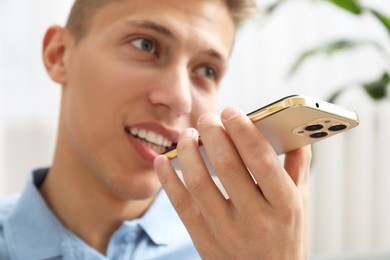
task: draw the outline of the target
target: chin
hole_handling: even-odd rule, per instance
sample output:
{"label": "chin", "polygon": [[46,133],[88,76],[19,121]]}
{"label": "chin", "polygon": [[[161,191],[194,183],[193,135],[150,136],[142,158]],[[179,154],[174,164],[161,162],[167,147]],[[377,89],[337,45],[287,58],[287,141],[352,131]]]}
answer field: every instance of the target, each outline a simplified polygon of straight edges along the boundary
{"label": "chin", "polygon": [[126,200],[140,200],[149,199],[155,196],[161,188],[161,184],[157,175],[152,166],[149,165],[141,167],[134,167],[134,164],[125,164],[120,167],[121,163],[113,164],[104,164],[105,160],[100,160],[98,167],[99,171],[93,171],[95,177],[100,184],[107,191],[113,195],[113,199]]}
{"label": "chin", "polygon": [[116,185],[110,185],[109,190],[117,197],[123,200],[144,200],[149,199],[155,196],[161,190],[161,185],[156,175],[153,180],[141,181],[135,184],[128,185],[124,182],[119,183]]}

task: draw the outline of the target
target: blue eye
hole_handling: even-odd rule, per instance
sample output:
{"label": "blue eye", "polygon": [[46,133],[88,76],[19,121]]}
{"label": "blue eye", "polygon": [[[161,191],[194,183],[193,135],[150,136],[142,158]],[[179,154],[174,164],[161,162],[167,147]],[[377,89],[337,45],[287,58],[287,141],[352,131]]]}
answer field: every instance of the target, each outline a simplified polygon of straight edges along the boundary
{"label": "blue eye", "polygon": [[197,69],[196,72],[201,74],[207,78],[213,80],[215,80],[217,75],[216,76],[216,72],[213,68],[209,67],[201,67]]}
{"label": "blue eye", "polygon": [[156,45],[154,41],[146,38],[138,38],[131,41],[132,45],[146,52],[154,54],[156,51]]}

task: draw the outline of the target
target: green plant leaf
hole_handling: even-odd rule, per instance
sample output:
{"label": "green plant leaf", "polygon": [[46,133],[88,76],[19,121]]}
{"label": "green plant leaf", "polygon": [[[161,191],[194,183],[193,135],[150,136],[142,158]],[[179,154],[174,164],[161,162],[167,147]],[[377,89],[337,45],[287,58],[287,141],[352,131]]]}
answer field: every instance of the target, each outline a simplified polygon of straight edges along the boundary
{"label": "green plant leaf", "polygon": [[379,100],[384,98],[387,96],[387,92],[389,85],[390,81],[390,77],[388,73],[386,72],[382,74],[380,78],[372,82],[364,84],[363,87],[369,96],[375,100]]}
{"label": "green plant leaf", "polygon": [[327,0],[331,3],[339,7],[343,8],[343,9],[356,15],[360,15],[363,12],[364,8],[355,0]]}
{"label": "green plant leaf", "polygon": [[287,1],[285,0],[279,0],[277,1],[276,1],[272,4],[264,8],[264,12],[266,15],[270,15],[274,12],[285,2]]}
{"label": "green plant leaf", "polygon": [[390,17],[386,16],[383,14],[375,10],[370,9],[369,11],[374,14],[374,15],[384,26],[387,30],[390,35]]}
{"label": "green plant leaf", "polygon": [[332,94],[327,100],[327,101],[331,103],[335,103],[336,99],[347,89],[345,88],[341,88],[339,89]]}
{"label": "green plant leaf", "polygon": [[288,77],[290,77],[296,73],[296,72],[308,58],[310,58],[315,55],[320,54],[325,54],[332,55],[335,53],[345,50],[354,48],[365,45],[371,45],[383,52],[383,49],[378,43],[369,41],[362,41],[342,40],[338,40],[318,47],[313,48],[302,53],[298,57],[289,70]]}
{"label": "green plant leaf", "polygon": [[339,51],[346,49],[348,49],[365,44],[367,43],[365,42],[361,42],[346,40],[339,40],[334,42],[323,46],[322,48],[324,52],[330,55],[331,55]]}
{"label": "green plant leaf", "polygon": [[[362,87],[365,91],[371,98],[375,100],[379,100],[387,97],[387,93],[388,89],[390,86],[390,78],[389,73],[385,72],[381,74],[380,78],[368,83],[360,84],[358,83],[357,87]],[[342,87],[339,87],[335,92],[334,91],[328,99],[327,97],[327,101],[334,104],[338,97],[346,91],[352,88],[351,84]]]}
{"label": "green plant leaf", "polygon": [[296,73],[296,72],[308,58],[309,58],[322,51],[321,50],[320,46],[319,48],[315,48],[304,52],[300,54],[289,70],[288,75],[288,77],[290,77]]}

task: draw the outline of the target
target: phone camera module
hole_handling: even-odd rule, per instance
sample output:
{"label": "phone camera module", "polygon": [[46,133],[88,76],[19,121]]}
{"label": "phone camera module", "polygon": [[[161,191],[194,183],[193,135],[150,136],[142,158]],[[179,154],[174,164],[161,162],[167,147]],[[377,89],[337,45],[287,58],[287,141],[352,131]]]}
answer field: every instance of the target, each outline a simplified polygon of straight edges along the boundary
{"label": "phone camera module", "polygon": [[305,126],[305,130],[310,131],[315,131],[319,130],[323,128],[323,125],[319,124],[313,124],[315,125],[310,125],[306,127]]}
{"label": "phone camera module", "polygon": [[340,131],[345,129],[348,127],[344,124],[337,124],[339,125],[334,125],[330,127],[329,128],[330,131]]}
{"label": "phone camera module", "polygon": [[309,136],[312,138],[320,138],[324,137],[328,135],[328,133],[324,132],[316,132],[318,133],[314,133]]}

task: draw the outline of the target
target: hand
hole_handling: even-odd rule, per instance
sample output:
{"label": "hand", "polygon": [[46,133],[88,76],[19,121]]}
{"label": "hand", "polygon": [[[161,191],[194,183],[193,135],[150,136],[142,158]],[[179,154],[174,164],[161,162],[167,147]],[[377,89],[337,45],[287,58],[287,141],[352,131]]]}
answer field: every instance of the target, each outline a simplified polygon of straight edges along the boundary
{"label": "hand", "polygon": [[306,245],[307,241],[306,230],[307,182],[311,157],[310,147],[305,147],[286,154],[284,167],[268,142],[247,117],[236,108],[228,108],[222,114],[221,119],[213,114],[206,114],[201,117],[198,123],[199,132],[210,161],[218,177],[229,195],[229,199],[225,199],[210,176],[198,150],[198,132],[194,129],[185,129],[180,137],[178,147],[178,157],[186,186],[181,182],[167,158],[163,155],[156,158],[155,167],[161,182],[173,205],[187,229],[199,253],[203,259],[306,259],[307,250]]}

